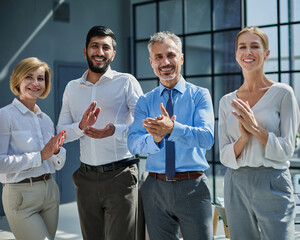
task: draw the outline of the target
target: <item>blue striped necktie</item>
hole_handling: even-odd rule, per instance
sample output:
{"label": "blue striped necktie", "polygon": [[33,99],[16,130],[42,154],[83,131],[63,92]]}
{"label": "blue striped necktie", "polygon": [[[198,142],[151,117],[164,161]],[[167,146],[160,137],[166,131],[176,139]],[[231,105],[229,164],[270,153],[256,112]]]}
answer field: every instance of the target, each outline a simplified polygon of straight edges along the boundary
{"label": "blue striped necktie", "polygon": [[[168,141],[166,138],[166,148],[165,146],[166,152],[166,174],[167,178],[171,179],[172,178],[175,176],[175,146],[173,141]],[[169,98],[166,105],[166,110],[171,118],[173,115],[173,111],[172,94],[172,90],[168,89],[165,90],[168,92]]]}

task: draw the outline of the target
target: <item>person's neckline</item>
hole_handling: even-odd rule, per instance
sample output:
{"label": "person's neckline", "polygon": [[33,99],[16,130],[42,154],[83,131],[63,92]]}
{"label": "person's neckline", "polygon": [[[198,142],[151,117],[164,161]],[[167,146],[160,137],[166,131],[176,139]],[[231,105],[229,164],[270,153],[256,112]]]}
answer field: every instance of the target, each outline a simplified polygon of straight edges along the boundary
{"label": "person's neckline", "polygon": [[[273,85],[274,87],[277,83],[276,82],[272,84],[267,90],[259,99],[251,108],[251,109],[255,108],[255,106],[259,104],[265,97],[269,93],[271,88],[273,88]],[[235,97],[238,98],[239,98],[237,92],[239,90],[236,90],[235,93]]]}

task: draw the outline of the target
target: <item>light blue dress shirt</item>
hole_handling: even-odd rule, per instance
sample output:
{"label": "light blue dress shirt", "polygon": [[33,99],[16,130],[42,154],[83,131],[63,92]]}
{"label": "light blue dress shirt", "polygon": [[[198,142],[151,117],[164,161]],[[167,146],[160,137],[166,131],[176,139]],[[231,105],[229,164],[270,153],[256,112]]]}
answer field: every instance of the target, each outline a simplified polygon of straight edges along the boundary
{"label": "light blue dress shirt", "polygon": [[[210,149],[214,142],[214,118],[212,100],[208,90],[194,85],[185,81],[182,77],[173,89],[173,96],[174,115],[176,115],[176,119],[173,130],[167,140],[175,142],[175,162],[176,172],[197,171],[204,171],[209,168],[208,164],[205,157],[206,150]],[[160,108],[162,102],[165,107],[168,99],[168,93],[164,91],[165,87],[161,85],[148,93],[140,97],[135,108],[135,115],[133,124],[129,127],[128,144],[129,150],[134,154],[149,154],[146,163],[146,171],[160,173],[165,173],[165,138],[161,143],[157,144],[154,141],[153,136],[149,134],[143,126],[142,120],[148,117],[154,118],[162,114]]]}

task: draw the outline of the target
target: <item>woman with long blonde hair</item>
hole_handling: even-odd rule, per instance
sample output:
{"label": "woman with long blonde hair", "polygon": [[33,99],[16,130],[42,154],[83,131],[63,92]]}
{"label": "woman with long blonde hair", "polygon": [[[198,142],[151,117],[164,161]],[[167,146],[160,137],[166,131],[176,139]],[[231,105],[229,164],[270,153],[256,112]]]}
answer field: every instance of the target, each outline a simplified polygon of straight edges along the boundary
{"label": "woman with long blonde hair", "polygon": [[254,240],[258,239],[281,240],[289,240],[294,239],[294,225],[295,207],[292,184],[289,169],[290,164],[289,160],[293,155],[295,143],[295,138],[300,119],[299,108],[292,88],[288,85],[270,80],[264,73],[264,65],[270,54],[267,35],[260,29],[256,27],[246,27],[236,36],[236,60],[241,68],[244,79],[243,83],[239,89],[222,97],[219,107],[219,136],[220,162],[227,167],[224,182],[224,192],[225,210],[229,226],[230,240]]}

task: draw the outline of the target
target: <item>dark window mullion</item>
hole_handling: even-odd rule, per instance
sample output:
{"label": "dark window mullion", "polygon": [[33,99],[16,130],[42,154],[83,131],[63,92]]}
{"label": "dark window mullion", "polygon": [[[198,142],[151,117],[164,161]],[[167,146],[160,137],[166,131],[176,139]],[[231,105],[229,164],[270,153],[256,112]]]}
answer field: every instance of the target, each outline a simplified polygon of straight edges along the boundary
{"label": "dark window mullion", "polygon": [[137,72],[137,65],[136,61],[137,57],[136,50],[137,45],[136,42],[136,26],[137,28],[136,19],[136,7],[138,6],[134,5],[133,6],[133,26],[134,24],[133,29],[133,57],[134,55],[133,64],[133,75],[136,76]]}
{"label": "dark window mullion", "polygon": [[[214,66],[214,22],[214,0],[211,0],[210,8],[211,14],[210,13],[211,19],[211,24],[210,28],[211,32],[210,31],[211,39],[211,78],[212,100],[214,105],[214,99],[215,86],[214,81],[215,83]],[[215,203],[216,199],[216,161],[215,157],[216,153],[215,143],[212,147],[212,168],[213,184],[212,189],[213,187],[213,200]],[[216,136],[216,131],[214,135]]]}
{"label": "dark window mullion", "polygon": [[[186,24],[185,19],[186,13],[185,15],[186,4],[186,0],[182,0],[182,50],[184,54],[186,50],[185,43],[186,45]],[[186,77],[186,61],[184,61],[183,66],[184,66],[183,69],[183,75],[185,79]]]}
{"label": "dark window mullion", "polygon": [[281,82],[281,35],[280,18],[280,0],[277,0],[277,36],[278,42],[277,47],[278,45],[278,73],[279,71],[278,77],[278,81]]}

